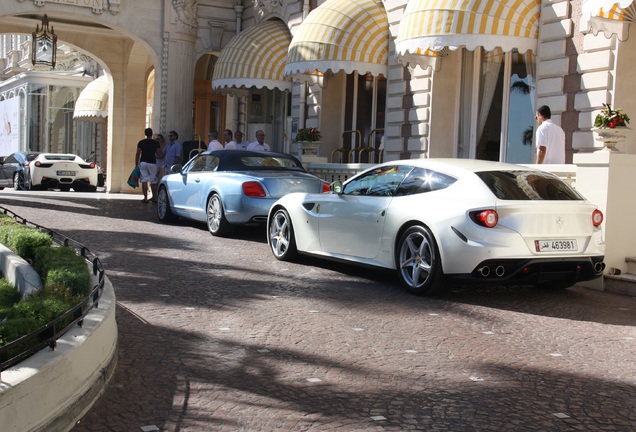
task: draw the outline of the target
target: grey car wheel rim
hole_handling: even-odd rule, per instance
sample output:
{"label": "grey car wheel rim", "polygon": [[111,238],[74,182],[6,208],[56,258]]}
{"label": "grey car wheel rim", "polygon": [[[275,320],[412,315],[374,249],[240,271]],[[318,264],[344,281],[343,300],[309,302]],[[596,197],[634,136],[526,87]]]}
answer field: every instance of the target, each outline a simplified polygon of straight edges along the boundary
{"label": "grey car wheel rim", "polygon": [[158,194],[157,203],[157,211],[160,218],[165,218],[167,214],[167,206],[169,205],[166,190],[162,188],[159,192]]}
{"label": "grey car wheel rim", "polygon": [[277,211],[273,217],[270,226],[269,234],[270,238],[270,244],[273,252],[276,257],[281,257],[287,252],[290,241],[290,235],[289,222],[286,214],[282,211]]}
{"label": "grey car wheel rim", "polygon": [[424,285],[432,275],[433,261],[434,257],[432,247],[429,238],[421,232],[412,232],[401,245],[399,256],[399,268],[403,278],[406,283],[413,288],[418,288]]}
{"label": "grey car wheel rim", "polygon": [[14,189],[17,190],[22,190],[23,188],[23,184],[22,177],[19,172],[14,175]]}
{"label": "grey car wheel rim", "polygon": [[222,214],[222,208],[220,199],[217,195],[213,195],[208,201],[207,214],[207,219],[209,230],[212,232],[218,232],[221,222]]}

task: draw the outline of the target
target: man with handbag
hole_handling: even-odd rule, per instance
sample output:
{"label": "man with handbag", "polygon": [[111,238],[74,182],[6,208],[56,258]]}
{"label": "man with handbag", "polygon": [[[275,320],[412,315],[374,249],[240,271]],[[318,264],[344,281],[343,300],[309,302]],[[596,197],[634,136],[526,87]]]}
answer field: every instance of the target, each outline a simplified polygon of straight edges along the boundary
{"label": "man with handbag", "polygon": [[142,190],[144,197],[141,203],[148,203],[148,184],[149,182],[152,193],[152,202],[157,203],[157,157],[163,157],[163,153],[161,149],[160,144],[157,140],[152,139],[153,132],[151,128],[145,128],[145,134],[146,138],[139,141],[135,159],[135,163],[140,169],[140,182],[142,186]]}

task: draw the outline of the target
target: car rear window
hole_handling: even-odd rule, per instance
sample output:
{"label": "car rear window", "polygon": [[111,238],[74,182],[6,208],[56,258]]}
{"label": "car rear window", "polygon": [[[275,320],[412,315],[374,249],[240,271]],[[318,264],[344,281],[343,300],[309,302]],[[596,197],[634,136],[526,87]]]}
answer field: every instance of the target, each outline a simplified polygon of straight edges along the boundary
{"label": "car rear window", "polygon": [[74,161],[77,157],[73,155],[44,155],[44,158],[49,161]]}
{"label": "car rear window", "polygon": [[274,157],[270,156],[244,156],[239,158],[244,169],[281,169],[304,170],[302,166],[295,159],[277,156]]}
{"label": "car rear window", "polygon": [[585,199],[568,184],[555,175],[547,172],[539,171],[493,171],[477,172],[476,174],[489,188],[497,198],[504,200],[581,200]]}

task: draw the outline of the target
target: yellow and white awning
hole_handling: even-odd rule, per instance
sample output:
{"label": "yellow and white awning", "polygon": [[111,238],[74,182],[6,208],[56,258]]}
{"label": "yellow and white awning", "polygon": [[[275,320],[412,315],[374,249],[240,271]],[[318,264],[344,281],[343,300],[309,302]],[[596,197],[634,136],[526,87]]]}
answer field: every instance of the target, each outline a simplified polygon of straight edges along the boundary
{"label": "yellow and white awning", "polygon": [[636,18],[636,5],[633,0],[584,0],[582,8],[581,26],[582,31],[591,31],[596,35],[602,31],[608,38],[615,33],[620,41],[626,40],[628,36],[628,27]]}
{"label": "yellow and white awning", "polygon": [[291,39],[291,35],[285,23],[279,20],[272,20],[262,22],[242,32],[233,38],[222,51],[219,59],[215,66],[212,83],[213,90],[231,93],[233,89],[246,89],[251,87],[286,90],[291,90],[291,83],[285,80],[283,73],[287,52]]}
{"label": "yellow and white awning", "polygon": [[83,89],[75,103],[73,118],[78,120],[87,121],[99,121],[108,116],[109,86],[109,81],[107,75],[103,75],[92,81]]}
{"label": "yellow and white awning", "polygon": [[396,43],[396,51],[403,63],[413,62],[420,64],[419,58],[439,52],[445,48],[453,50],[463,47],[469,50],[473,50],[480,46],[489,51],[500,48],[507,52],[516,49],[522,54],[529,50],[536,52],[539,26],[541,0],[410,0],[403,14]]}
{"label": "yellow and white awning", "polygon": [[342,71],[348,74],[356,71],[361,74],[386,75],[388,66],[389,30],[387,14],[381,0],[328,0],[310,13],[299,27],[290,44],[284,73],[286,77],[299,78],[303,75],[321,75],[329,71],[335,73]]}

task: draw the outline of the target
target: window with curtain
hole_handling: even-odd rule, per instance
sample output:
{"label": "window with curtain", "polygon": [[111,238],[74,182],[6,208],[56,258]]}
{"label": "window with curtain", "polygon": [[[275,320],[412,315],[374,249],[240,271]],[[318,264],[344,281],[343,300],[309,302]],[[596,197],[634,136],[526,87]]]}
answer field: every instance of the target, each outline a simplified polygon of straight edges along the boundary
{"label": "window with curtain", "polygon": [[489,52],[479,48],[473,52],[464,49],[462,53],[462,79],[460,99],[459,130],[459,141],[456,152],[457,157],[509,162],[514,163],[531,163],[534,119],[534,100],[535,96],[534,71],[534,55],[530,51],[523,55],[514,50],[506,53],[499,49]]}

